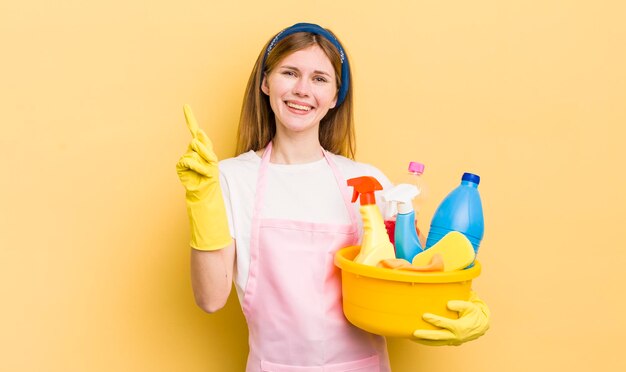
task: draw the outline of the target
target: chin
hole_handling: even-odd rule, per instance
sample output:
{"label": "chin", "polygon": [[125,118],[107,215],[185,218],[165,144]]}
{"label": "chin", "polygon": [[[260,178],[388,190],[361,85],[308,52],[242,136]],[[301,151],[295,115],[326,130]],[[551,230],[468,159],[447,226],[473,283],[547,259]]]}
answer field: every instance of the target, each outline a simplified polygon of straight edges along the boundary
{"label": "chin", "polygon": [[319,126],[319,123],[314,123],[309,121],[305,122],[297,121],[285,121],[287,122],[282,122],[281,126],[288,131],[293,132],[304,132],[312,130],[316,130]]}

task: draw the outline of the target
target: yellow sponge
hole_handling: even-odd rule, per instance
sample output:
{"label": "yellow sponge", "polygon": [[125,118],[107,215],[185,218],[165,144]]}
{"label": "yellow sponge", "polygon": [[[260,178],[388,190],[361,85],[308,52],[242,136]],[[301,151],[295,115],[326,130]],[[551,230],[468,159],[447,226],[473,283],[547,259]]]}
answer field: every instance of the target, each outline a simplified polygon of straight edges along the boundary
{"label": "yellow sponge", "polygon": [[438,253],[442,256],[444,265],[443,271],[448,272],[462,269],[470,265],[475,260],[475,253],[472,245],[465,235],[456,231],[452,231],[444,236],[439,242],[415,256],[412,262],[413,265],[420,266],[429,264],[433,256]]}

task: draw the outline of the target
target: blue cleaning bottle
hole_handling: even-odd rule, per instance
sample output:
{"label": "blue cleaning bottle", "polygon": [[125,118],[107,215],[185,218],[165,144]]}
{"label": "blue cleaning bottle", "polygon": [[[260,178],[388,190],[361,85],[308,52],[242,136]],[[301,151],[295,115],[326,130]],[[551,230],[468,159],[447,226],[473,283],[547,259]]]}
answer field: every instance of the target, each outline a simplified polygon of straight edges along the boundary
{"label": "blue cleaning bottle", "polygon": [[477,254],[482,239],[484,234],[484,221],[482,203],[478,188],[480,180],[480,176],[470,173],[463,173],[461,184],[458,186],[447,195],[438,207],[432,219],[426,243],[426,249],[430,248],[448,233],[452,231],[457,231],[463,233],[471,242],[475,252]]}
{"label": "blue cleaning bottle", "polygon": [[397,205],[397,212],[394,232],[396,257],[402,259],[412,262],[414,256],[423,251],[423,249],[418,237],[416,229],[416,215],[411,201],[420,193],[419,189],[414,185],[406,184],[399,184],[384,193],[383,197],[386,201]]}

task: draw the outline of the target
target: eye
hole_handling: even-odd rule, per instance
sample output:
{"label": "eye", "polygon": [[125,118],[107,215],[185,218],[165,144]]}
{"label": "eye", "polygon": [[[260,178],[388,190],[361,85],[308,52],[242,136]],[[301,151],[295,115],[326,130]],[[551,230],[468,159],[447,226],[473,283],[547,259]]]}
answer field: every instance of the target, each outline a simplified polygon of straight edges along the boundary
{"label": "eye", "polygon": [[317,83],[318,82],[324,83],[328,82],[328,78],[327,80],[324,76],[318,76],[314,77],[314,79]]}
{"label": "eye", "polygon": [[296,76],[296,75],[295,71],[289,70],[284,70],[282,73],[282,75],[289,76]]}

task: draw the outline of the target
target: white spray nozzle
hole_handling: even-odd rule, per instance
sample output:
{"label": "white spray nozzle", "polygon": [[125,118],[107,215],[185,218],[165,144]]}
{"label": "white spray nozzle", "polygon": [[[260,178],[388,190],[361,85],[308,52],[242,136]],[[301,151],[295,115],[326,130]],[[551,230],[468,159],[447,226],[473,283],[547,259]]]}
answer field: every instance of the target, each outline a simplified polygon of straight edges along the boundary
{"label": "white spray nozzle", "polygon": [[399,184],[386,191],[382,195],[383,199],[388,202],[394,206],[397,202],[397,207],[398,213],[402,214],[406,214],[413,211],[412,200],[420,194],[420,190],[414,185],[408,184]]}

